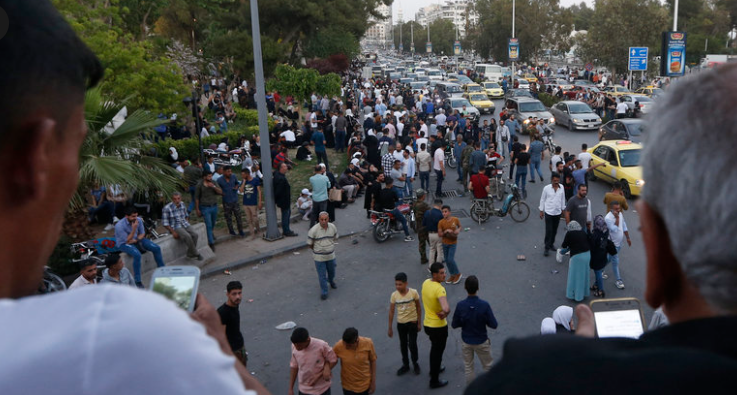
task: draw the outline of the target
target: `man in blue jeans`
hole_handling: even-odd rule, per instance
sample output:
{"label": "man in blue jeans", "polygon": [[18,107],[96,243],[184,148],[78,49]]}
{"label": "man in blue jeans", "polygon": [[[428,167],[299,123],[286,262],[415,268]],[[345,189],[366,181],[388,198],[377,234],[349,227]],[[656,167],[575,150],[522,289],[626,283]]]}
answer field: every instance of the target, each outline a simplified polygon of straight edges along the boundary
{"label": "man in blue jeans", "polygon": [[217,219],[218,207],[218,195],[222,195],[223,191],[217,184],[213,182],[211,173],[205,173],[200,181],[196,186],[195,191],[195,206],[198,216],[203,217],[206,225],[208,243],[211,249],[215,252],[213,229]]}
{"label": "man in blue jeans", "polygon": [[139,246],[144,250],[152,252],[158,267],[164,266],[161,250],[159,246],[145,237],[145,229],[142,220],[138,220],[138,213],[136,208],[132,206],[127,208],[125,218],[115,225],[115,233],[116,243],[119,249],[133,258],[134,275],[135,283],[138,288],[144,288],[141,278],[141,251],[139,251]]}
{"label": "man in blue jeans", "polygon": [[321,299],[326,300],[328,296],[328,283],[332,289],[338,289],[334,281],[336,264],[335,255],[335,243],[338,239],[338,234],[336,226],[329,222],[329,214],[323,211],[318,214],[319,223],[313,226],[308,232],[307,244],[313,252],[313,256],[321,290]]}

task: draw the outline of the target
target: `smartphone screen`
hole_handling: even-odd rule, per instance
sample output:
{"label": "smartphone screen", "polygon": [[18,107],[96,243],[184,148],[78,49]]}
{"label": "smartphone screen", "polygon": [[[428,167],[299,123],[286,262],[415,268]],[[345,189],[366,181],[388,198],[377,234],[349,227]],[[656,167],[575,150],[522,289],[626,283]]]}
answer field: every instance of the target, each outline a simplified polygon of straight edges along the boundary
{"label": "smartphone screen", "polygon": [[162,272],[154,274],[152,289],[153,291],[162,295],[171,300],[184,310],[191,312],[194,308],[194,302],[197,290],[196,290],[199,278],[198,273],[173,273]]}
{"label": "smartphone screen", "polygon": [[638,338],[645,332],[640,309],[639,301],[635,299],[624,299],[622,300],[603,300],[594,302],[591,306],[594,312],[597,335],[601,338],[615,337],[634,338]]}

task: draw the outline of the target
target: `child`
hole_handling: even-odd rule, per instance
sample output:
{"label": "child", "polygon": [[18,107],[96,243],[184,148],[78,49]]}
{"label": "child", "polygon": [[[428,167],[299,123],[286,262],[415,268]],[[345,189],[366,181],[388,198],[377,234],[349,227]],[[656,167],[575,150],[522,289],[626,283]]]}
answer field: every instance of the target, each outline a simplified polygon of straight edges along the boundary
{"label": "child", "polygon": [[395,311],[395,306],[397,311],[397,331],[399,335],[403,366],[397,371],[397,375],[402,375],[406,373],[410,370],[409,366],[408,347],[411,354],[415,375],[420,375],[420,368],[418,364],[417,333],[421,331],[422,326],[421,322],[421,308],[419,295],[417,291],[407,286],[408,279],[406,273],[400,272],[395,277],[395,284],[396,290],[392,294],[390,300],[388,337],[393,337],[392,325]]}
{"label": "child", "polygon": [[298,210],[303,216],[302,220],[309,221],[312,210],[312,206],[313,202],[311,198],[311,192],[306,188],[301,191],[301,194],[297,201]]}

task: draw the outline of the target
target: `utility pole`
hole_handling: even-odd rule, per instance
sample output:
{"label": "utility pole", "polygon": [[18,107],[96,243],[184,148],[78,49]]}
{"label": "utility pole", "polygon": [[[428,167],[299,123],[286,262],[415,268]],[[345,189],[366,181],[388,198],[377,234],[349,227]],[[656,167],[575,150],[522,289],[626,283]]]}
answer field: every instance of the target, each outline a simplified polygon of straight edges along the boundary
{"label": "utility pole", "polygon": [[268,147],[269,136],[267,118],[267,110],[265,96],[265,84],[263,66],[258,8],[258,0],[250,0],[253,46],[254,55],[256,100],[258,114],[259,134],[262,142],[266,142],[265,148],[261,152],[262,164],[261,169],[264,175],[264,196],[266,204],[266,217],[267,227],[264,239],[268,241],[273,241],[283,237],[279,232],[277,224],[273,185],[273,177],[271,153]]}
{"label": "utility pole", "polygon": [[[516,0],[513,0],[512,19],[512,38],[515,38],[515,22],[516,4]],[[510,89],[514,89],[515,67],[515,63],[513,60],[511,63],[511,72]]]}
{"label": "utility pole", "polygon": [[674,7],[673,27],[673,31],[677,31],[678,16],[679,0],[675,0]]}

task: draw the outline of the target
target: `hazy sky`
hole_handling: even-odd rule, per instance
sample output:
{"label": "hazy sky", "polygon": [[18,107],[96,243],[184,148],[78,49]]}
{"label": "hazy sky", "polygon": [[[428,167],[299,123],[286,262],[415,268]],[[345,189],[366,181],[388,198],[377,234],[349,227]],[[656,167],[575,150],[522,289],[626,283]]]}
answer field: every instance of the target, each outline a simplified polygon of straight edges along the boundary
{"label": "hazy sky", "polygon": [[[439,0],[394,0],[393,11],[393,16],[396,23],[397,17],[397,12],[400,5],[403,10],[403,19],[406,21],[413,19],[416,12],[422,7],[435,3],[444,3],[446,0],[437,1]],[[591,7],[593,7],[594,0],[560,0],[561,5],[566,7],[571,5],[580,3],[582,1],[586,3]]]}

